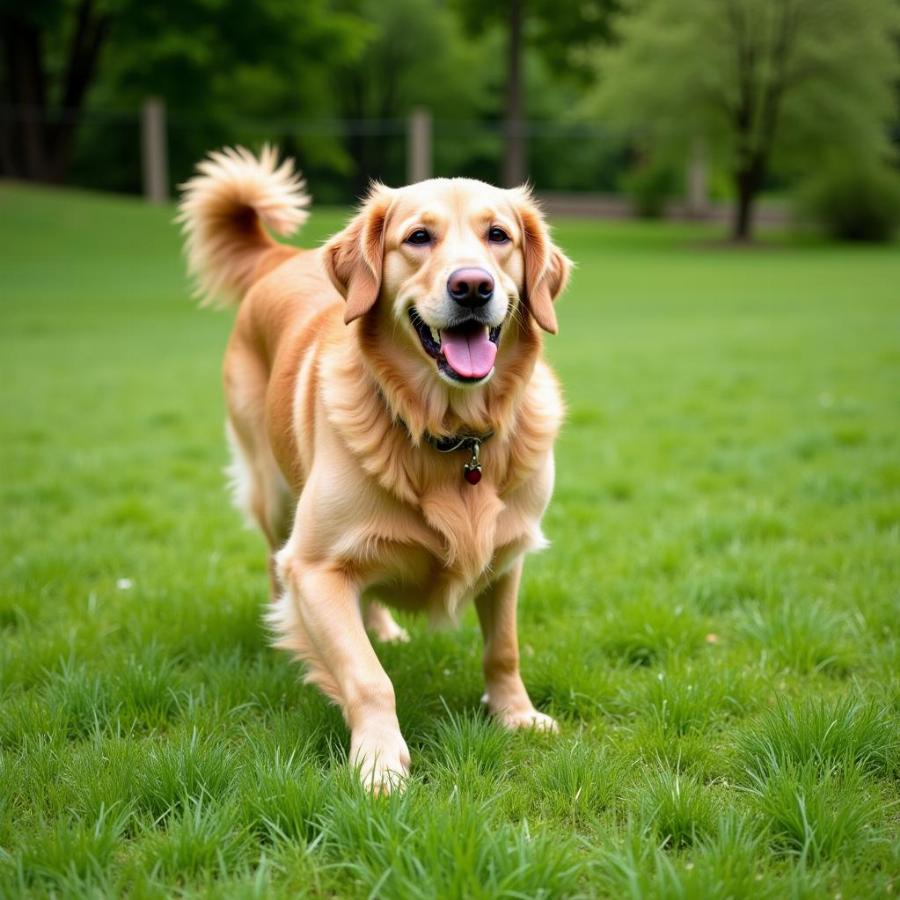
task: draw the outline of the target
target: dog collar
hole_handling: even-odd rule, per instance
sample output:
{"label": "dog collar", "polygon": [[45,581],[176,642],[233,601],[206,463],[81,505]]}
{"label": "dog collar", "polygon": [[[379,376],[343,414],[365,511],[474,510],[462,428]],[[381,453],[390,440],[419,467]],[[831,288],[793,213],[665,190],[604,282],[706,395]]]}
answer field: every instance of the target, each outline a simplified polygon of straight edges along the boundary
{"label": "dog collar", "polygon": [[426,433],[426,439],[439,453],[450,453],[460,450],[468,450],[471,455],[468,463],[464,464],[463,471],[463,477],[470,485],[476,485],[480,482],[482,475],[482,467],[479,461],[480,446],[494,435],[493,430],[480,434],[463,433],[447,436],[437,436]]}

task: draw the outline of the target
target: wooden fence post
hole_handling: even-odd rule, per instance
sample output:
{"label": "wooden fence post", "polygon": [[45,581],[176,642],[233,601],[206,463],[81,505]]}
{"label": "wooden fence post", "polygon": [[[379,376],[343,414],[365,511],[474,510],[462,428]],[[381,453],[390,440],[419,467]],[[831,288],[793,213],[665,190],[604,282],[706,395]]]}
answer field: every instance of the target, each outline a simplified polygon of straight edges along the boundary
{"label": "wooden fence post", "polygon": [[165,106],[161,98],[151,97],[146,99],[142,109],[141,128],[143,183],[145,199],[150,203],[162,204],[168,201],[168,162],[167,155]]}
{"label": "wooden fence post", "polygon": [[412,184],[432,178],[433,169],[432,154],[432,120],[430,111],[422,107],[415,107],[409,117],[407,131],[407,183]]}
{"label": "wooden fence post", "polygon": [[690,216],[696,218],[705,218],[709,216],[710,210],[708,183],[708,168],[706,146],[702,139],[698,138],[692,144],[687,173],[687,211]]}

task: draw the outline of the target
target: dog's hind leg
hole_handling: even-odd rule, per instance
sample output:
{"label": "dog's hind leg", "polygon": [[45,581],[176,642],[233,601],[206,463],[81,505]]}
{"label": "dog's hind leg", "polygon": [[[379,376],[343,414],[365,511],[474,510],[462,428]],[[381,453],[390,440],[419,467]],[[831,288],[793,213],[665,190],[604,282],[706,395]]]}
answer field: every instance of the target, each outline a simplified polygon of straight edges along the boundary
{"label": "dog's hind leg", "polygon": [[249,523],[257,525],[264,534],[273,550],[277,550],[283,545],[290,533],[292,500],[288,486],[279,469],[265,437],[254,442],[256,446],[249,453],[245,441],[239,437],[233,421],[229,419],[226,424],[226,432],[231,453],[232,461],[227,470],[235,506],[242,512]]}
{"label": "dog's hind leg", "polygon": [[286,541],[290,533],[294,506],[294,498],[273,454],[266,427],[265,407],[268,373],[256,354],[233,340],[227,353],[224,372],[228,411],[226,431],[233,461],[228,469],[235,504],[244,514],[248,521],[257,525],[265,536],[269,546],[269,571],[273,602],[281,593],[272,556]]}
{"label": "dog's hind leg", "polygon": [[290,531],[293,502],[289,489],[278,467],[263,431],[252,450],[248,450],[246,438],[241,437],[233,420],[229,419],[225,425],[232,458],[228,472],[234,503],[250,524],[256,524],[263,533],[269,546],[269,572],[272,600],[277,599],[281,592],[275,568],[274,555],[286,541]]}
{"label": "dog's hind leg", "polygon": [[380,642],[396,642],[405,643],[410,640],[409,634],[406,629],[401,626],[396,622],[391,613],[385,606],[376,601],[369,601],[366,607],[365,622],[367,629],[372,632]]}

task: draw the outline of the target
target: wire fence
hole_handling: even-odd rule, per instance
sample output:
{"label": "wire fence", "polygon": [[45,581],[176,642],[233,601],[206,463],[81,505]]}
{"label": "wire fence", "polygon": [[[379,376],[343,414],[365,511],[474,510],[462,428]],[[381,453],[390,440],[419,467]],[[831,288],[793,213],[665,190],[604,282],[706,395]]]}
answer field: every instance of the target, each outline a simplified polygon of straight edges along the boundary
{"label": "wire fence", "polygon": [[[501,184],[508,125],[494,120],[433,118],[427,110],[414,110],[409,116],[373,119],[220,116],[164,106],[152,97],[131,108],[92,108],[86,111],[56,110],[0,104],[0,177],[45,181],[96,190],[142,194],[155,203],[170,199],[200,159],[213,149],[236,143],[255,149],[268,142],[295,159],[317,204],[347,205],[358,201],[373,179],[395,187],[434,176],[463,176]],[[632,138],[596,122],[524,121],[515,126],[524,146],[525,176],[554,214],[609,218],[663,214],[675,218],[727,220],[732,212],[720,180],[713,191],[701,144],[666,172],[654,169]],[[761,224],[781,226],[791,220],[787,200],[766,198],[758,207],[754,218]],[[900,147],[900,129],[892,130],[891,140]]]}
{"label": "wire fence", "polygon": [[[158,155],[163,166],[162,185],[169,196],[208,150],[227,144],[239,143],[254,148],[268,141],[295,158],[318,202],[346,204],[358,198],[372,178],[393,185],[408,183],[413,175],[464,176],[500,183],[506,133],[505,124],[497,121],[434,119],[426,113],[416,126],[415,117],[378,119],[220,118],[173,109],[162,110],[155,126],[148,126],[148,105],[133,109],[91,109],[82,113],[0,106],[0,167],[5,177],[35,177],[87,188],[133,193],[147,192],[147,156]],[[619,193],[624,177],[634,161],[634,150],[623,135],[596,124],[529,121],[518,126],[525,149],[527,179],[541,192]],[[155,127],[159,134],[148,143],[147,127]],[[69,148],[57,146],[68,133]],[[56,160],[56,153],[66,153],[66,159]]]}

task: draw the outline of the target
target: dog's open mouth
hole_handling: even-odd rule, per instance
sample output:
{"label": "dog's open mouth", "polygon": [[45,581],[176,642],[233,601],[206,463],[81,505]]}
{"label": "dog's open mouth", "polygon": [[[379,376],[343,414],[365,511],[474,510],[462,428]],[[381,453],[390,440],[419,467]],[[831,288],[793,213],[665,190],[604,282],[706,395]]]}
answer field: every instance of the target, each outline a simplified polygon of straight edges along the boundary
{"label": "dog's open mouth", "polygon": [[427,325],[414,308],[410,308],[409,317],[426,353],[435,360],[440,371],[454,380],[462,382],[477,382],[488,376],[493,369],[502,325],[491,327],[473,319],[466,322],[438,330]]}

